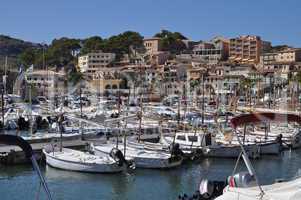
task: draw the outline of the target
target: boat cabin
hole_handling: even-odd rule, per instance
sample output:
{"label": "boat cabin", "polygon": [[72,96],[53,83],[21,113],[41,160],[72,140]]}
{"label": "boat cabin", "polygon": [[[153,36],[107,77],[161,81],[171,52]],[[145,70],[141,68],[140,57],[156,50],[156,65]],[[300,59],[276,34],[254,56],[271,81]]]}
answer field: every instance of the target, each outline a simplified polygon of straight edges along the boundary
{"label": "boat cabin", "polygon": [[195,146],[202,147],[212,145],[212,139],[211,134],[206,134],[202,132],[203,133],[195,133],[197,134],[190,132],[192,133],[176,133],[175,139],[175,143],[178,143],[179,145],[192,146],[190,145]]}

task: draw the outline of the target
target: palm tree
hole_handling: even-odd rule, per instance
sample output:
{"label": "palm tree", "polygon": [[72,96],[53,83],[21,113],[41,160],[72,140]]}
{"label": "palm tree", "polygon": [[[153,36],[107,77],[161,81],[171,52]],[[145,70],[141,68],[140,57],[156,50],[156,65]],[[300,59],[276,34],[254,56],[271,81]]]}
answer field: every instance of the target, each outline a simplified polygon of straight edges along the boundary
{"label": "palm tree", "polygon": [[247,101],[249,101],[249,105],[251,105],[251,89],[253,85],[253,81],[251,79],[247,78],[246,78],[240,81],[240,89],[239,87],[240,93],[241,95],[245,95]]}
{"label": "palm tree", "polygon": [[[297,87],[296,88],[296,93],[295,95],[293,90],[292,89],[292,94],[291,92],[293,102],[294,102],[294,109],[295,107],[295,103],[296,101],[299,106],[300,104],[300,99],[299,101],[300,96],[300,92],[301,76],[301,71],[298,71],[295,75],[291,76],[291,79],[289,79],[289,82],[292,83],[293,88]],[[294,100],[293,99],[294,97]]]}

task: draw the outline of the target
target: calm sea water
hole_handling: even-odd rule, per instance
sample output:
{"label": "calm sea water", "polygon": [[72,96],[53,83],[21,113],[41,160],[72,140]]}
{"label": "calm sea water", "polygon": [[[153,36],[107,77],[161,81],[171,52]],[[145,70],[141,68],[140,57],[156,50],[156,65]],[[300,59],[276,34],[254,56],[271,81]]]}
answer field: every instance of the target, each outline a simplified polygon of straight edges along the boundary
{"label": "calm sea water", "polygon": [[[131,173],[125,173],[109,175],[95,174],[91,174],[63,171],[43,166],[42,169],[46,177],[55,200],[152,200],[156,199],[161,200],[175,200],[180,193],[193,193],[198,187],[199,183],[202,178],[207,178],[215,180],[224,180],[232,173],[236,160],[232,159],[205,159],[186,164],[178,168],[166,171],[154,170],[137,170]],[[26,200],[38,199],[37,196],[39,188],[39,182],[36,175],[32,170],[30,166],[24,166],[8,167],[0,166],[0,200],[15,200],[19,199]],[[281,156],[268,156],[264,157],[260,160],[252,161],[257,172],[261,183],[266,184],[273,183],[274,179],[285,178],[291,178],[299,174],[299,169],[301,169],[301,150],[296,151],[289,151],[283,152]],[[239,170],[244,170],[245,168],[241,160]],[[40,199],[46,199],[41,188]]]}

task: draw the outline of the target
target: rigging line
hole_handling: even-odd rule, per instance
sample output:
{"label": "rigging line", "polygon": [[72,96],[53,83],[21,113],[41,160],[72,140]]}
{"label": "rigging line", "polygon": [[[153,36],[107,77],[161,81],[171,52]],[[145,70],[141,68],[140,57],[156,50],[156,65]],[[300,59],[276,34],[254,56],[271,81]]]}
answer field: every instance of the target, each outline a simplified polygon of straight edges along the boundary
{"label": "rigging line", "polygon": [[[40,179],[39,184],[38,190],[36,196],[36,200],[39,200],[40,198],[41,189],[42,183]],[[42,156],[39,161],[39,166],[41,166],[42,162]]]}

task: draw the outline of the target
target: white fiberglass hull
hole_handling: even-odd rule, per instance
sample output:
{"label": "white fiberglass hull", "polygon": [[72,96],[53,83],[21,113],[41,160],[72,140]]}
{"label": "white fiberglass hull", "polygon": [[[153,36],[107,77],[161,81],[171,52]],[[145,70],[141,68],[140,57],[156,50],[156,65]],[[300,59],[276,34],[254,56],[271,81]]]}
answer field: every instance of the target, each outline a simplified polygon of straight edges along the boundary
{"label": "white fiberglass hull", "polygon": [[301,199],[301,191],[300,186],[301,182],[301,178],[299,178],[288,182],[276,183],[271,185],[263,186],[264,194],[261,195],[258,187],[240,188],[231,187],[227,186],[224,190],[224,194],[215,199],[218,200],[271,200],[297,200]]}
{"label": "white fiberglass hull", "polygon": [[[210,157],[229,158],[236,158],[240,155],[242,151],[240,146],[229,146],[217,145],[213,145],[215,146],[204,147],[203,149],[203,153],[205,157]],[[244,146],[245,149],[250,158],[255,158],[259,156],[259,151],[258,147],[254,146]]]}
{"label": "white fiberglass hull", "polygon": [[[178,166],[182,164],[183,158],[177,159],[170,158],[170,155],[162,152],[150,151],[146,151],[141,149],[127,148],[126,149],[126,154],[125,158],[134,161],[137,168],[159,169],[164,169],[173,168]],[[108,155],[113,147],[113,146],[110,145],[106,146],[101,145],[103,146],[98,146],[94,147],[95,156],[96,155],[102,156],[104,155]],[[119,148],[123,153],[123,148]]]}
{"label": "white fiberglass hull", "polygon": [[123,171],[126,168],[123,166],[118,166],[118,164],[108,156],[104,157],[101,158],[93,155],[84,153],[79,151],[68,149],[63,148],[63,152],[57,151],[51,152],[43,150],[44,155],[45,154],[46,158],[46,162],[49,166],[60,169],[72,171],[86,172],[97,173],[114,173]]}

